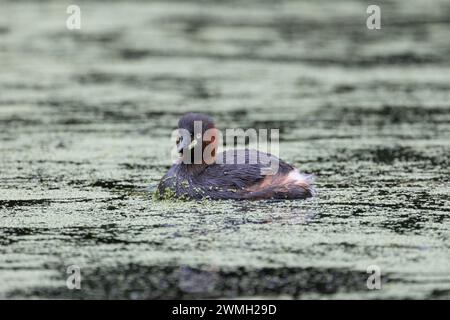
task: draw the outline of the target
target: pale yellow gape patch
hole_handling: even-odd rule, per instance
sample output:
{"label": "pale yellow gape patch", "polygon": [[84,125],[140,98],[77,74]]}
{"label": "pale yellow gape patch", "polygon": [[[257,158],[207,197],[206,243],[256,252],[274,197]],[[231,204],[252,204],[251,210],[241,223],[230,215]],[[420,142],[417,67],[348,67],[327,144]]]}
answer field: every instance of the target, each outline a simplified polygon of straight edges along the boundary
{"label": "pale yellow gape patch", "polygon": [[190,150],[194,148],[198,143],[198,139],[202,138],[201,137],[201,134],[197,134],[195,139],[188,145],[188,149]]}
{"label": "pale yellow gape patch", "polygon": [[197,140],[193,140],[188,146],[189,151],[190,150],[194,148],[198,143],[198,142]]}

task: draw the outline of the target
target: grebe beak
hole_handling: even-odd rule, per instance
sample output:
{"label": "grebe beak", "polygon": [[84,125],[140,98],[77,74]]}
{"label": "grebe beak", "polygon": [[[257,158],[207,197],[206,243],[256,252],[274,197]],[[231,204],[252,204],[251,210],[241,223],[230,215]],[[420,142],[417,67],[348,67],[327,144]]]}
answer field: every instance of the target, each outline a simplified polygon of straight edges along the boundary
{"label": "grebe beak", "polygon": [[177,141],[177,149],[180,154],[184,149],[191,150],[198,144],[198,140],[196,139],[192,140],[188,145],[185,141],[190,141],[185,139],[181,139]]}
{"label": "grebe beak", "polygon": [[193,148],[198,144],[198,140],[195,139],[187,146],[188,150],[194,149]]}

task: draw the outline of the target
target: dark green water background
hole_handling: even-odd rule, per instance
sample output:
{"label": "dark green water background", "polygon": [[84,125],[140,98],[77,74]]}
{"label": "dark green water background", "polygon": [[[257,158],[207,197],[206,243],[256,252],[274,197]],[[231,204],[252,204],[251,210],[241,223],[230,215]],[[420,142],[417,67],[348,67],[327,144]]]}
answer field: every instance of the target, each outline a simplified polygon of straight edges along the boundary
{"label": "dark green water background", "polygon": [[[366,29],[366,8],[372,1],[313,1],[157,2],[135,1],[123,2],[81,1],[82,30],[66,30],[66,1],[0,1],[0,298],[210,298],[243,297],[300,298],[450,298],[450,202],[449,198],[450,112],[450,1],[378,1],[382,14],[382,30]],[[311,201],[277,202],[201,202],[153,201],[145,188],[153,188],[170,165],[170,134],[181,114],[191,110],[208,112],[222,128],[280,128],[280,157],[317,177],[318,196]],[[66,289],[66,267],[73,264],[81,267],[82,289],[76,292]],[[367,290],[367,267],[377,264],[382,272],[382,290]]]}

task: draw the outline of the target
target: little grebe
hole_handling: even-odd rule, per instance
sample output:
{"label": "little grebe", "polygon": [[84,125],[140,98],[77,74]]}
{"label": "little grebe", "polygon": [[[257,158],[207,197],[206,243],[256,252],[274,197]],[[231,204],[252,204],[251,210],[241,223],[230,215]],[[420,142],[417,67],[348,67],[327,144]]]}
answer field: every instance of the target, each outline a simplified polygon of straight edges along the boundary
{"label": "little grebe", "polygon": [[[178,125],[177,150],[180,156],[178,162],[173,165],[159,183],[156,193],[156,197],[163,198],[170,196],[187,199],[250,199],[254,200],[267,199],[305,199],[313,196],[314,192],[312,175],[303,175],[293,166],[270,154],[248,149],[240,150],[229,150],[222,153],[216,154],[218,143],[218,132],[212,119],[204,114],[194,113],[187,113],[179,120]],[[278,166],[275,174],[268,174],[274,163]],[[200,151],[202,155],[200,161],[196,161],[195,150]],[[205,150],[209,150],[208,156],[203,155]],[[198,128],[202,134],[196,132]]]}

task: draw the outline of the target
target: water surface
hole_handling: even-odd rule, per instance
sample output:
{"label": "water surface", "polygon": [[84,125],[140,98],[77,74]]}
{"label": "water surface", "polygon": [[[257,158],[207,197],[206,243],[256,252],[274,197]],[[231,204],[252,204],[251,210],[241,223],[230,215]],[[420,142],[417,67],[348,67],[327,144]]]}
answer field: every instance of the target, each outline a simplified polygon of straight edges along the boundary
{"label": "water surface", "polygon": [[[83,29],[71,32],[65,28],[65,2],[0,1],[0,298],[234,298],[238,297],[305,298],[450,298],[450,202],[449,198],[450,114],[450,7],[448,1],[382,1],[382,30],[371,31],[366,28],[366,3],[362,1],[318,1],[303,2],[285,1],[275,5],[271,1],[219,2],[80,2]],[[153,201],[149,193],[170,165],[170,134],[181,114],[188,111],[203,111],[213,116],[220,128],[280,128],[280,157],[317,177],[318,197],[308,201],[274,202],[197,202]],[[66,267],[74,264],[82,269],[82,290],[69,291],[66,286]],[[367,267],[377,265],[382,271],[382,290],[367,290]]]}

